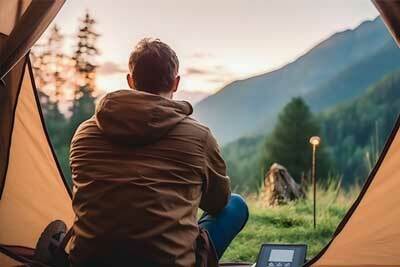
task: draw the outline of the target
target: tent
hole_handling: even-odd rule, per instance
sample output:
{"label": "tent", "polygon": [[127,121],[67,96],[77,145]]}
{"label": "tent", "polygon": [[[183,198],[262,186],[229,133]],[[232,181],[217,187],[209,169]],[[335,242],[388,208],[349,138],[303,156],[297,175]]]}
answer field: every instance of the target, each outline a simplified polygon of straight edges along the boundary
{"label": "tent", "polygon": [[[41,35],[63,5],[64,0],[0,0],[0,178],[0,266],[15,266],[30,262],[35,244],[42,230],[52,220],[61,219],[71,226],[74,218],[71,203],[71,194],[60,169],[45,128],[31,66],[29,59],[29,49]],[[400,132],[400,118],[394,128],[376,165],[356,201],[338,227],[330,243],[315,257],[308,262],[305,266],[400,266]],[[400,1],[375,0],[374,2],[395,39],[400,41]]]}

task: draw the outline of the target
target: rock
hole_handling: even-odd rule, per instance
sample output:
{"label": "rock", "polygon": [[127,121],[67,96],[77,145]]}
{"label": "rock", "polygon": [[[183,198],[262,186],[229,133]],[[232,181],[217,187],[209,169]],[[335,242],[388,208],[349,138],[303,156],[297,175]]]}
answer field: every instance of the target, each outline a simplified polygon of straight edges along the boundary
{"label": "rock", "polygon": [[265,201],[268,206],[273,206],[285,204],[291,201],[297,200],[305,197],[305,193],[303,189],[300,185],[296,183],[289,173],[286,168],[276,163],[274,163],[270,168],[265,177],[264,182],[264,197]]}

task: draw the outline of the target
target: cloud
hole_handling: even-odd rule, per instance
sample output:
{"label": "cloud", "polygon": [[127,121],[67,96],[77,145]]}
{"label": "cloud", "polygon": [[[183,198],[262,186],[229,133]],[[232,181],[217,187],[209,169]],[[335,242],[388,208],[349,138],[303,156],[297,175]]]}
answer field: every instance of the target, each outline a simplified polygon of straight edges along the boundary
{"label": "cloud", "polygon": [[189,77],[191,78],[189,79],[201,80],[204,82],[218,85],[219,86],[228,82],[234,79],[235,79],[235,75],[228,69],[225,66],[221,65],[210,65],[212,66],[192,67],[188,67],[184,70],[183,75]]}
{"label": "cloud", "polygon": [[115,62],[107,61],[100,65],[98,69],[98,73],[104,75],[111,75],[121,73],[125,73],[128,71],[127,68],[123,67]]}
{"label": "cloud", "polygon": [[212,65],[214,66],[202,67],[187,67],[184,72],[184,75],[191,76],[189,75],[206,76],[221,76],[219,75],[226,76],[232,76],[232,73],[222,65]]}
{"label": "cloud", "polygon": [[215,83],[224,83],[232,79],[231,78],[230,76],[226,77],[227,76],[223,76],[219,77],[214,77],[207,79],[208,82]]}
{"label": "cloud", "polygon": [[203,59],[212,57],[212,54],[211,53],[203,52],[197,52],[191,55],[192,58],[200,59]]}
{"label": "cloud", "polygon": [[199,68],[195,67],[190,67],[186,68],[184,73],[189,76],[190,75],[208,75],[210,74],[209,70]]}

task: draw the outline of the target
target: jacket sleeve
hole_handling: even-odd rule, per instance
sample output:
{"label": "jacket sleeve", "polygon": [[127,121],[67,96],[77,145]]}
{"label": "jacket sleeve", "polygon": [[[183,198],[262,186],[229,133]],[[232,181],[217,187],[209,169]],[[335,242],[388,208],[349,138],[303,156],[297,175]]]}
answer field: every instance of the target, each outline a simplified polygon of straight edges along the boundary
{"label": "jacket sleeve", "polygon": [[231,192],[230,187],[230,180],[226,173],[226,166],[225,162],[222,157],[218,143],[209,131],[207,138],[205,148],[205,171],[204,169],[205,181],[203,187],[203,192],[200,204],[200,208],[205,211],[209,213],[214,215],[221,211],[226,205],[230,196]]}

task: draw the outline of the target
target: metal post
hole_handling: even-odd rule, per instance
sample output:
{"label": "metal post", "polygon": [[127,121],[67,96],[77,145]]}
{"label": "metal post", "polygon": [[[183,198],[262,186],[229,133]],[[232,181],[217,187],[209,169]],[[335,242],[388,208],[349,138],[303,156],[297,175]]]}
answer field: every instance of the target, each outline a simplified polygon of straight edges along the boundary
{"label": "metal post", "polygon": [[316,151],[317,147],[320,143],[321,142],[321,138],[317,136],[312,136],[309,141],[312,146],[312,172],[313,192],[313,212],[314,226],[314,230],[316,227],[316,182]]}
{"label": "metal post", "polygon": [[313,145],[312,165],[312,173],[313,191],[313,214],[314,230],[316,227],[316,145]]}

